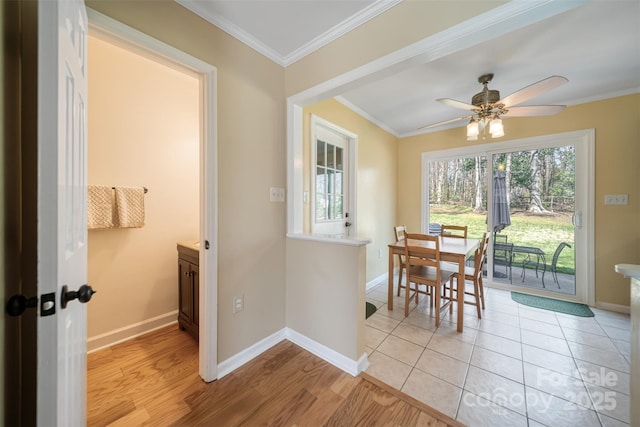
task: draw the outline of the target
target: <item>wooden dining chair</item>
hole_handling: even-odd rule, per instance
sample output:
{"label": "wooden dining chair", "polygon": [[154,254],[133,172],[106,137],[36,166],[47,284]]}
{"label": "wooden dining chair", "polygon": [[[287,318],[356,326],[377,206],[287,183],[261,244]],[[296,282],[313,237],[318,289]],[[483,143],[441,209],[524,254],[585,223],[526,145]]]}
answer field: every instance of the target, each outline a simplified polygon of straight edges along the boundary
{"label": "wooden dining chair", "polygon": [[447,225],[443,224],[441,227],[441,236],[446,237],[467,238],[467,232],[468,226],[451,225]]}
{"label": "wooden dining chair", "polygon": [[[406,288],[402,283],[403,272],[405,268],[404,256],[398,253],[399,269],[398,276],[398,280],[397,295],[400,296],[401,289]],[[399,242],[403,241],[405,237],[406,225],[399,225],[394,227],[394,230],[396,241]]]}
{"label": "wooden dining chair", "polygon": [[409,313],[409,303],[411,296],[411,283],[416,284],[413,295],[417,296],[421,286],[425,286],[428,292],[430,291],[436,317],[436,327],[439,326],[441,314],[454,300],[451,295],[447,296],[445,283],[449,282],[454,273],[440,269],[440,249],[438,236],[419,234],[410,234],[405,232],[405,269],[406,273],[405,306],[405,318]]}
{"label": "wooden dining chair", "polygon": [[[444,237],[462,238],[466,239],[468,226],[453,225],[449,225],[443,224],[441,227],[441,236]],[[442,262],[441,269],[457,271],[457,265],[449,262]]]}
{"label": "wooden dining chair", "polygon": [[[451,277],[450,286],[454,291],[449,293],[453,297],[457,296],[457,292],[461,289],[465,294],[464,303],[475,306],[477,310],[477,315],[480,320],[482,318],[481,309],[485,309],[483,281],[483,270],[486,259],[486,254],[489,240],[489,236],[486,231],[483,235],[479,245],[474,254],[474,267],[465,267],[465,282],[461,286],[457,282],[457,276]],[[473,286],[473,291],[467,291],[465,285],[466,281],[472,282]],[[456,283],[453,287],[453,280],[455,277]],[[471,295],[472,299],[466,298]],[[462,309],[460,306],[458,309]]]}

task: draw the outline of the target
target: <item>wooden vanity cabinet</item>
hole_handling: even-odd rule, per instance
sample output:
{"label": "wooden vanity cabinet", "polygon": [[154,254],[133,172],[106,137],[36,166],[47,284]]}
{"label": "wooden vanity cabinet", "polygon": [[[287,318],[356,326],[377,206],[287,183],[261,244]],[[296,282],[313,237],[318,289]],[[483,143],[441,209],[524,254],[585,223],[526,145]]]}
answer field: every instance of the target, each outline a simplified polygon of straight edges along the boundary
{"label": "wooden vanity cabinet", "polygon": [[182,243],[178,243],[178,290],[179,300],[178,304],[179,308],[178,323],[181,330],[185,330],[197,340],[199,337],[199,251],[197,246],[193,244]]}

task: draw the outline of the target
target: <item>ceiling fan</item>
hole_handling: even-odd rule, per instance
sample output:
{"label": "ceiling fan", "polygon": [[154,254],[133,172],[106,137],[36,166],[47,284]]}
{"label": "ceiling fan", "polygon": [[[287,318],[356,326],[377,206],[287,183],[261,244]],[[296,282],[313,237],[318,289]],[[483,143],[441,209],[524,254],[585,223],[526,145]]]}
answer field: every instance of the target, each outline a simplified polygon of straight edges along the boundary
{"label": "ceiling fan", "polygon": [[421,127],[420,129],[426,129],[463,120],[470,119],[467,129],[467,140],[477,140],[480,131],[486,132],[487,125],[493,139],[504,135],[501,117],[516,117],[554,115],[567,107],[563,105],[547,105],[515,106],[519,104],[568,82],[565,77],[554,75],[525,87],[500,100],[500,91],[488,89],[488,84],[493,78],[494,74],[488,73],[480,76],[477,81],[483,85],[483,90],[472,97],[471,104],[448,98],[442,98],[436,100],[452,107],[471,111],[471,114]]}

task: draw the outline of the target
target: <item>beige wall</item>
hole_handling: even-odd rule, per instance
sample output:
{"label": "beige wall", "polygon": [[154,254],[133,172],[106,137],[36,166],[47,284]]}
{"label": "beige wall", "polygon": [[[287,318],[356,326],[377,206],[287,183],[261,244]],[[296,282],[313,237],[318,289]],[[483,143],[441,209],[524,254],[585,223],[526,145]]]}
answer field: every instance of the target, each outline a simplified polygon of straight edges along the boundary
{"label": "beige wall", "polygon": [[[395,208],[397,181],[397,138],[354,112],[337,101],[330,99],[304,109],[304,138],[305,176],[304,191],[311,191],[309,183],[310,160],[311,156],[309,148],[310,128],[310,120],[312,113],[358,135],[357,188],[357,214],[358,236],[369,239],[371,243],[366,246],[366,281],[368,282],[388,272],[387,244],[392,240],[396,214]],[[309,204],[305,204],[305,230],[309,232]]]}
{"label": "beige wall", "polygon": [[[218,124],[219,231],[218,238],[218,361],[222,361],[285,327],[285,250],[286,216],[285,203],[269,203],[269,187],[286,187],[284,71],[281,67],[172,1],[129,1],[123,2],[87,1],[87,6],[166,43],[216,67],[218,72],[217,116]],[[232,314],[232,297],[244,294],[244,311]]]}
{"label": "beige wall", "polygon": [[[640,124],[638,117],[640,110],[640,95],[637,94],[569,107],[557,116],[536,118],[506,119],[504,123],[506,136],[503,140],[521,138],[595,128],[595,282],[597,302],[624,305],[629,305],[629,281],[613,271],[616,263],[640,264],[640,175],[638,165],[640,158],[640,145],[638,139]],[[468,145],[464,127],[401,139],[399,143],[398,161],[404,166],[399,168],[398,213],[397,221],[413,229],[420,228],[420,212],[421,152],[439,150]],[[628,206],[604,206],[604,194],[629,194]]]}
{"label": "beige wall", "polygon": [[88,306],[88,338],[93,337],[149,320],[178,310],[176,241],[199,239],[199,81],[195,76],[185,74],[94,37],[89,37],[89,146],[88,177],[90,185],[127,186],[146,186],[149,191],[145,198],[145,227],[130,229],[90,230],[88,244],[88,279],[98,293]]}
{"label": "beige wall", "polygon": [[365,282],[364,278],[365,250],[364,246],[359,246],[295,239],[287,239],[286,249],[288,265],[286,298],[287,302],[286,320],[287,327],[308,338],[354,361],[358,360],[365,351],[364,329],[365,297]]}

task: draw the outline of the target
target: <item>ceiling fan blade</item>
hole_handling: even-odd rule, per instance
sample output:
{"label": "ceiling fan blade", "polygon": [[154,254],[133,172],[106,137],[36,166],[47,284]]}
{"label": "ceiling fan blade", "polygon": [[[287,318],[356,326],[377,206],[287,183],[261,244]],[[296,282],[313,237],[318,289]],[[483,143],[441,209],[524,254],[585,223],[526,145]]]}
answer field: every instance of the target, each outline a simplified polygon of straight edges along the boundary
{"label": "ceiling fan blade", "polygon": [[525,87],[517,91],[497,102],[497,104],[504,104],[506,108],[524,102],[532,98],[568,82],[568,80],[564,77],[554,75]]}
{"label": "ceiling fan blade", "polygon": [[443,125],[467,119],[469,119],[474,116],[470,115],[467,115],[469,116],[464,116],[436,123],[424,126],[421,127],[416,130],[419,130],[426,129]]}
{"label": "ceiling fan blade", "polygon": [[467,110],[477,110],[478,108],[477,106],[452,99],[448,98],[441,98],[436,100],[440,102],[452,107]]}
{"label": "ceiling fan blade", "polygon": [[540,116],[553,115],[558,113],[567,107],[566,106],[560,105],[541,105],[539,106],[524,106],[514,107],[508,108],[507,114],[501,116],[504,117],[517,117],[536,116]]}

